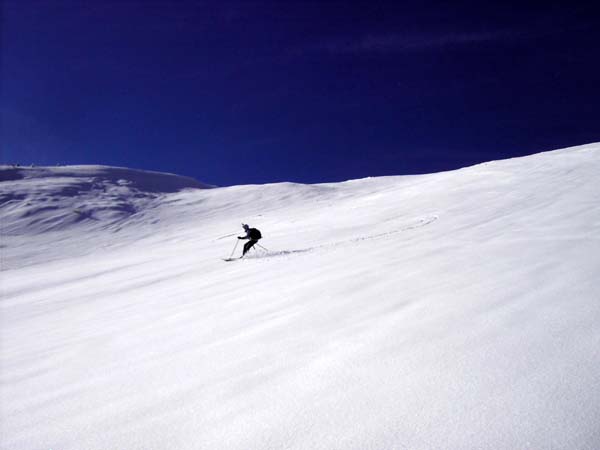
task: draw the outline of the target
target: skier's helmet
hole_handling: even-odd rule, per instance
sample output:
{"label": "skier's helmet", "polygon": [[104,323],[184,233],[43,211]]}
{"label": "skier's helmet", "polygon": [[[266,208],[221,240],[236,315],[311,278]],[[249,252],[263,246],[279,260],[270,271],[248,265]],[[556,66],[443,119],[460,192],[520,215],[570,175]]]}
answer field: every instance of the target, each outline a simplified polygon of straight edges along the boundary
{"label": "skier's helmet", "polygon": [[249,225],[245,224],[242,224],[244,230],[246,230],[246,231],[250,228]]}

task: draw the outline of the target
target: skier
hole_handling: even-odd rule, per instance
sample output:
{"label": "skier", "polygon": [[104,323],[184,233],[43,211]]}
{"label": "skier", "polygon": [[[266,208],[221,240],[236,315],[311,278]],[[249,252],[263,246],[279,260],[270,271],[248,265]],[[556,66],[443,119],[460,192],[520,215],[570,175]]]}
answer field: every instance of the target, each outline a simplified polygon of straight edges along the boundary
{"label": "skier", "polygon": [[242,237],[238,236],[238,239],[249,239],[249,241],[244,245],[242,257],[255,245],[262,236],[260,231],[255,228],[251,228],[246,224],[242,224],[243,228],[247,235]]}

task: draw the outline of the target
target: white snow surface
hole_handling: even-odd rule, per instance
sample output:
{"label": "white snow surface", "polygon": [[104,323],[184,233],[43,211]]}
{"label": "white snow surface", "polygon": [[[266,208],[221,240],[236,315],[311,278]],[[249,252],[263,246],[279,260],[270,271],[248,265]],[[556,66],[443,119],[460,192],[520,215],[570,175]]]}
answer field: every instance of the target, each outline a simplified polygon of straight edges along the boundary
{"label": "white snow surface", "polygon": [[[600,449],[600,144],[592,144],[429,175],[371,178],[332,184],[305,185],[285,183],[202,189],[206,186],[183,177],[111,167],[1,168],[0,430],[0,449],[243,449]],[[262,246],[242,260],[225,262],[241,234],[241,221],[263,232]]]}

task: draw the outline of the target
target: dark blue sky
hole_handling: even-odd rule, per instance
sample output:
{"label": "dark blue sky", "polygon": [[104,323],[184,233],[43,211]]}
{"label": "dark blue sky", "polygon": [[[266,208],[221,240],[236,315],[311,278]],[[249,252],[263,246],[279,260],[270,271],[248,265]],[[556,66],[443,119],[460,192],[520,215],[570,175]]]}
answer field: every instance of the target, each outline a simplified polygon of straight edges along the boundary
{"label": "dark blue sky", "polygon": [[2,162],[28,164],[107,164],[179,173],[218,185],[291,181],[313,183],[371,176],[422,173],[451,169],[479,162],[600,141],[600,20],[592,2],[440,2],[186,1],[3,1],[2,8],[1,92]]}

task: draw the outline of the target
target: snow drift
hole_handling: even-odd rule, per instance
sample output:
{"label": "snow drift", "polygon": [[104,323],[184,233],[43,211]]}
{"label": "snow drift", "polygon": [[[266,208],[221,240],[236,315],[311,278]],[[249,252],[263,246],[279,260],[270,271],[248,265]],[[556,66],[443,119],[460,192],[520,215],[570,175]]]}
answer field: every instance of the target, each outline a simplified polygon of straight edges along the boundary
{"label": "snow drift", "polygon": [[[442,449],[596,449],[600,442],[600,146],[593,144],[430,175],[374,178],[319,185],[279,184],[208,189],[182,178],[134,178],[136,172],[102,168],[107,178],[97,179],[99,168],[77,167],[30,171],[2,168],[2,299],[0,305],[1,448],[10,449],[52,448],[57,449]],[[242,221],[263,231],[262,246],[242,261],[222,262],[232,250]]]}

